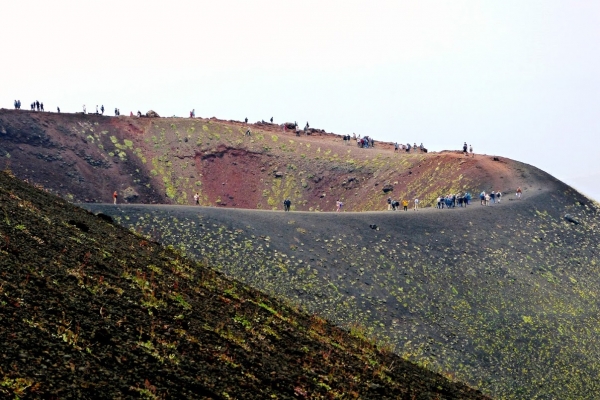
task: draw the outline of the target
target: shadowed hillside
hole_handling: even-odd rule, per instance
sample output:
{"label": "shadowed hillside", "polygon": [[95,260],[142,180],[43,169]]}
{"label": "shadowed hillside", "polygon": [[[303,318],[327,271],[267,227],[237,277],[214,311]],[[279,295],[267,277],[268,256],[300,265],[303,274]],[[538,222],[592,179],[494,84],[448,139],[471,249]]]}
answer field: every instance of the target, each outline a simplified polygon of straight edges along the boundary
{"label": "shadowed hillside", "polygon": [[599,319],[598,294],[600,290],[598,210],[589,200],[548,175],[529,167],[522,171],[529,176],[537,176],[536,185],[545,188],[518,200],[506,195],[502,203],[486,207],[474,204],[466,209],[429,209],[405,212],[333,213],[273,212],[195,207],[85,205],[91,209],[112,215],[121,223],[165,243],[170,243],[196,258],[210,262],[226,274],[296,303],[347,328],[358,322],[367,327],[368,332],[391,341],[397,353],[428,368],[470,383],[495,397],[517,399],[534,398],[593,399],[600,390],[596,377],[600,371]]}
{"label": "shadowed hillside", "polygon": [[[77,202],[110,202],[113,191],[118,190],[121,201],[129,203],[193,204],[193,195],[199,192],[201,205],[211,206],[259,209],[281,208],[283,198],[291,198],[293,210],[334,210],[337,199],[343,201],[348,211],[385,210],[388,195],[398,200],[419,197],[424,205],[431,205],[438,195],[468,191],[475,194],[482,190],[511,192],[521,185],[525,191],[536,190],[535,177],[526,174],[527,166],[504,158],[477,155],[473,159],[458,152],[426,153],[395,153],[391,144],[376,142],[373,149],[360,149],[354,142],[345,143],[341,136],[316,130],[309,135],[296,136],[278,125],[264,124],[257,125],[211,119],[109,117],[97,115],[39,113],[3,109],[0,113],[0,154],[18,177],[37,183],[66,199]],[[251,130],[251,136],[244,135],[247,129]]]}
{"label": "shadowed hillside", "polygon": [[299,399],[365,398],[374,399],[483,399],[480,393],[415,366],[386,351],[377,350],[372,343],[362,339],[364,331],[354,329],[353,336],[332,326],[322,318],[301,313],[277,300],[221,275],[204,265],[191,262],[172,251],[112,224],[106,216],[100,218],[20,181],[0,173],[0,336],[0,395],[9,398],[104,398]]}

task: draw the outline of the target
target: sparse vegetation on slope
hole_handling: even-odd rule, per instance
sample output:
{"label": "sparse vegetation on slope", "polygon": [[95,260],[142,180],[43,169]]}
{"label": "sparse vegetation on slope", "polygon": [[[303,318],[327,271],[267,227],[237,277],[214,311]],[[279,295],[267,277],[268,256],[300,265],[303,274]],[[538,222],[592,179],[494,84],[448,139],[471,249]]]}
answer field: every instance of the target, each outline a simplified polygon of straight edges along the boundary
{"label": "sparse vegetation on slope", "polygon": [[100,218],[0,172],[0,393],[3,397],[30,398],[198,398],[211,399],[374,398],[471,399],[484,398],[481,394],[402,360],[385,349],[378,350],[373,342],[362,340],[362,330],[355,330],[353,335],[334,327],[320,317],[299,312],[288,305],[221,275],[205,265],[189,261],[176,252]]}
{"label": "sparse vegetation on slope", "polygon": [[[456,153],[431,154],[395,152],[389,145],[379,143],[372,149],[361,149],[352,144],[344,145],[341,136],[322,133],[297,137],[275,125],[252,126],[252,136],[245,136],[247,126],[240,122],[208,119],[107,117],[95,115],[52,114],[0,109],[0,132],[4,140],[0,145],[0,157],[4,156],[17,176],[40,184],[67,199],[77,202],[110,202],[113,191],[118,190],[122,195],[120,200],[130,203],[145,203],[192,204],[194,194],[199,193],[201,205],[257,209],[281,209],[282,199],[291,198],[293,210],[318,211],[332,211],[338,199],[344,201],[346,210],[359,211],[385,209],[385,199],[389,196],[399,199],[419,197],[424,205],[430,205],[438,195],[467,191],[516,189],[516,182],[509,180],[518,166],[506,159],[491,164],[488,157],[468,158]],[[386,186],[394,189],[387,193],[382,190]]]}
{"label": "sparse vegetation on slope", "polygon": [[[176,208],[144,206],[92,206],[114,216],[124,225],[176,246],[183,251],[200,259],[206,259],[226,274],[294,302],[347,328],[358,321],[369,333],[387,341],[398,354],[428,368],[470,383],[499,398],[553,398],[570,399],[593,398],[600,389],[595,378],[599,371],[600,348],[596,339],[600,323],[597,296],[600,291],[598,245],[598,209],[592,202],[547,176],[545,182],[537,182],[548,189],[521,201],[504,199],[502,204],[486,208],[476,204],[465,210],[424,210],[416,212],[338,214],[334,213],[262,213],[255,211],[231,210],[225,213],[209,208]],[[563,218],[567,212],[581,223],[576,225]],[[524,169],[523,173],[535,175],[535,169]]]}

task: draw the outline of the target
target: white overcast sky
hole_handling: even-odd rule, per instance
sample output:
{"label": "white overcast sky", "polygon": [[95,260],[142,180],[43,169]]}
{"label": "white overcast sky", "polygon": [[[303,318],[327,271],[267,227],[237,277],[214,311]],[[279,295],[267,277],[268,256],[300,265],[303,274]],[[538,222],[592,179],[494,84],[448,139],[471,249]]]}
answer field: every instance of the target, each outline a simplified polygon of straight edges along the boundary
{"label": "white overcast sky", "polygon": [[600,159],[598,150],[600,126],[600,1],[511,0],[393,1],[277,1],[273,0],[235,1],[38,1],[0,1],[0,94],[0,107],[12,108],[14,99],[21,99],[24,109],[36,99],[44,102],[46,110],[79,111],[84,103],[90,111],[103,104],[111,115],[117,106],[122,114],[153,109],[163,116],[186,116],[193,107],[197,116],[256,121],[274,116],[275,122],[294,121],[342,134],[370,135],[377,140],[423,143],[430,150],[459,149],[465,140],[479,153],[502,155],[537,166],[600,201]]}

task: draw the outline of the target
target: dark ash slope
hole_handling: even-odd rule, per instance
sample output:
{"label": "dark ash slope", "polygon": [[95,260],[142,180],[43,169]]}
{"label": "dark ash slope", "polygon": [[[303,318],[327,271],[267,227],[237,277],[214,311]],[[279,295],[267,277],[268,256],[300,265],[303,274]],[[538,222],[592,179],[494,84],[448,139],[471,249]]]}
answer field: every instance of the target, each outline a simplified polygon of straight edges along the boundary
{"label": "dark ash slope", "polygon": [[[596,377],[600,371],[600,346],[597,340],[600,310],[597,300],[600,290],[598,210],[589,200],[541,171],[523,165],[524,173],[537,177],[535,184],[546,190],[527,193],[523,200],[514,200],[514,193],[506,193],[502,204],[483,208],[477,201],[467,209],[369,213],[288,213],[184,207],[120,206],[93,206],[94,210],[109,213],[125,225],[182,249],[200,259],[206,259],[225,273],[272,293],[299,303],[342,326],[362,323],[372,333],[391,340],[399,354],[433,370],[455,376],[499,398],[593,398],[600,390]],[[563,217],[568,213],[579,221],[578,226]]]}
{"label": "dark ash slope", "polygon": [[191,262],[171,251],[0,172],[0,394],[4,397],[35,398],[182,398],[231,399],[364,398],[483,399],[480,393],[411,364],[388,352],[380,352],[371,344],[334,327],[321,318],[301,313],[262,293],[230,280],[202,265]]}

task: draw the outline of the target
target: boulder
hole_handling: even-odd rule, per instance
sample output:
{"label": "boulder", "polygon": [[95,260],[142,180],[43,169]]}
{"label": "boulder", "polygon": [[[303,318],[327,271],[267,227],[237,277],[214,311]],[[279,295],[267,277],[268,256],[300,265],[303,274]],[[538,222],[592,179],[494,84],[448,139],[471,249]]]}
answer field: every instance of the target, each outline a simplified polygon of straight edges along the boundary
{"label": "boulder", "polygon": [[384,185],[382,189],[384,193],[387,193],[393,191],[393,185],[389,184],[385,184],[387,185]]}
{"label": "boulder", "polygon": [[575,218],[569,214],[566,214],[564,217],[567,221],[572,223],[576,225],[580,224],[580,222]]}
{"label": "boulder", "polygon": [[158,118],[160,117],[159,114],[152,110],[150,110],[146,113],[146,117],[154,118]]}
{"label": "boulder", "polygon": [[139,196],[139,193],[132,187],[127,187],[123,192],[123,197],[127,202],[131,202],[136,200]]}

